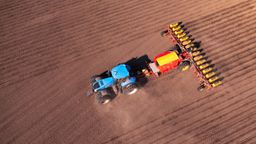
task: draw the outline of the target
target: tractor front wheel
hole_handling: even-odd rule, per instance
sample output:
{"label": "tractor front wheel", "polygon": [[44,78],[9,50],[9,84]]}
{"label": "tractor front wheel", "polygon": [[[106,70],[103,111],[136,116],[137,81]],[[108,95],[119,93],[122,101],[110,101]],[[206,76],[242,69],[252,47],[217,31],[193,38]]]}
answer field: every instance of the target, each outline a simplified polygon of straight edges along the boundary
{"label": "tractor front wheel", "polygon": [[93,82],[100,80],[102,78],[100,76],[96,75],[94,76],[92,76],[91,79],[91,83],[95,83]]}
{"label": "tractor front wheel", "polygon": [[181,71],[185,71],[189,69],[191,65],[190,61],[186,60],[182,62],[179,66],[179,70]]}
{"label": "tractor front wheel", "polygon": [[96,98],[99,104],[106,104],[110,102],[111,100],[111,96],[109,95],[105,95],[103,96],[99,94],[98,95],[97,93]]}
{"label": "tractor front wheel", "polygon": [[127,95],[131,95],[136,93],[138,90],[138,86],[135,84],[130,84],[122,88],[122,90],[123,94]]}

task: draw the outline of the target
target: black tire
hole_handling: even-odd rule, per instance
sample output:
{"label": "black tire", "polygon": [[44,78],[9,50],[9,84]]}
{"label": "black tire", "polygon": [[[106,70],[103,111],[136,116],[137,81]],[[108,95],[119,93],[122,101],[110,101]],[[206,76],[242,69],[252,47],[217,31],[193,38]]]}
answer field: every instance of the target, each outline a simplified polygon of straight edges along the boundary
{"label": "black tire", "polygon": [[89,82],[94,83],[96,81],[101,79],[101,77],[97,75],[91,77],[91,81]]}
{"label": "black tire", "polygon": [[206,85],[202,84],[196,89],[200,92],[204,91],[206,87],[204,86]]}
{"label": "black tire", "polygon": [[138,91],[138,87],[137,84],[130,84],[122,88],[122,93],[126,95],[130,95],[134,94]]}
{"label": "black tire", "polygon": [[100,104],[106,104],[110,102],[111,100],[111,96],[110,95],[106,95],[102,96],[101,94],[97,94],[96,97],[97,102]]}
{"label": "black tire", "polygon": [[190,61],[186,60],[182,62],[179,66],[179,70],[181,71],[185,71],[189,69],[191,65]]}
{"label": "black tire", "polygon": [[161,31],[160,34],[163,38],[165,35],[168,31],[169,30],[167,30],[163,31]]}

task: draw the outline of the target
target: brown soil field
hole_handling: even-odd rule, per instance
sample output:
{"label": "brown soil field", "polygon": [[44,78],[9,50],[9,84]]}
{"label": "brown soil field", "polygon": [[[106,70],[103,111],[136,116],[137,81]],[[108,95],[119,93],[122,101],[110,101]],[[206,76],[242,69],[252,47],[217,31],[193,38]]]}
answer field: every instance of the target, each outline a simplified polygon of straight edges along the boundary
{"label": "brown soil field", "polygon": [[[0,6],[0,144],[7,144],[256,144],[256,138],[256,81],[256,38],[256,0],[150,0],[111,1],[104,0],[32,0],[17,0],[7,1],[1,0]],[[166,39],[160,36],[160,32],[166,28],[168,24],[182,20],[195,39],[202,42],[201,46],[224,78],[223,85],[210,91],[205,91],[201,93],[197,91],[198,82],[192,71],[181,73],[175,71],[156,80],[149,81],[137,94],[129,96],[120,96],[107,105],[101,105],[97,104],[94,97],[86,97],[85,94],[88,89],[90,77],[106,70],[133,57],[137,57],[147,54],[151,58],[160,53],[165,51],[172,46]]]}

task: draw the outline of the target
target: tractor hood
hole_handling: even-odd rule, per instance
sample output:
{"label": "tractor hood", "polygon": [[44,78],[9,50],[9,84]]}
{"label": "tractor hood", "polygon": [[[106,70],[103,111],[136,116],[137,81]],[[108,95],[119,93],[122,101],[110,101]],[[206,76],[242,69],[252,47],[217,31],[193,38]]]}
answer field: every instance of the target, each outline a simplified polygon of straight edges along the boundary
{"label": "tractor hood", "polygon": [[115,84],[115,79],[111,77],[107,77],[109,78],[105,78],[97,81],[93,84],[93,89],[97,91],[100,90],[105,89],[109,87],[110,87]]}
{"label": "tractor hood", "polygon": [[113,68],[112,67],[111,73],[114,79],[120,79],[125,78],[129,76],[129,72],[130,68],[129,66],[124,64],[119,64],[121,65],[118,65]]}
{"label": "tractor hood", "polygon": [[115,82],[115,80],[111,77],[107,77],[109,78],[105,78],[98,81],[98,82],[100,86],[104,86],[106,88],[113,85]]}

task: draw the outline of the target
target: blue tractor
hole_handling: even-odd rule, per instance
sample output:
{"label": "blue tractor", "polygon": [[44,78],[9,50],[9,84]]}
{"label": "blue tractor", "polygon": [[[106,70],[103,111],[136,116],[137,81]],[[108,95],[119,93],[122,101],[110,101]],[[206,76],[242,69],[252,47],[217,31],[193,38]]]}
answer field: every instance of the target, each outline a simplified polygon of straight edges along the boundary
{"label": "blue tractor", "polygon": [[101,104],[105,104],[109,102],[116,96],[120,93],[127,95],[131,95],[137,92],[138,91],[138,87],[137,80],[135,73],[132,71],[130,66],[126,64],[118,64],[118,65],[112,68],[111,70],[107,71],[100,75],[94,76],[91,79],[91,83],[92,93],[96,93],[96,100]]}

